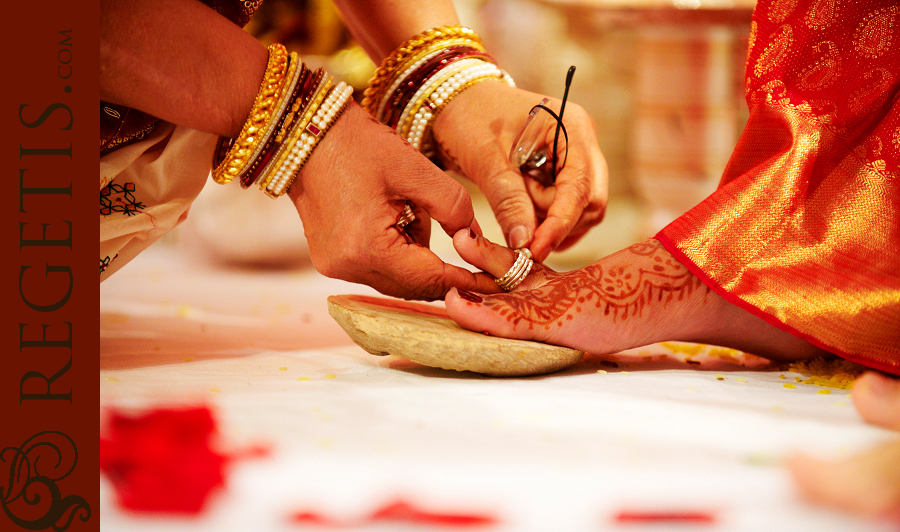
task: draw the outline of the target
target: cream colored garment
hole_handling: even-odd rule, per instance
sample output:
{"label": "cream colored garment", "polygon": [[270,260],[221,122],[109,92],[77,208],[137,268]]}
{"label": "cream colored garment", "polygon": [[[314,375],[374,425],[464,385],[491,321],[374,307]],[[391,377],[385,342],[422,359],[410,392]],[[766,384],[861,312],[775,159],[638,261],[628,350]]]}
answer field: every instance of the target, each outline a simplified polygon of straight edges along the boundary
{"label": "cream colored garment", "polygon": [[191,204],[203,188],[210,173],[212,154],[216,140],[215,135],[168,123],[160,123],[151,135],[139,142],[119,149],[100,159],[100,281],[104,280],[185,219]]}

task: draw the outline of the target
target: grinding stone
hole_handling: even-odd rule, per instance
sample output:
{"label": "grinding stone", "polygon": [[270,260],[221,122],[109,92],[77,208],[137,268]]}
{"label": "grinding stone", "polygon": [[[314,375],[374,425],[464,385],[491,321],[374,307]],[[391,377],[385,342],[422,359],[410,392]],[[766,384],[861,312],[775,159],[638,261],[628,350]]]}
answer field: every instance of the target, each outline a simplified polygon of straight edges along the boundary
{"label": "grinding stone", "polygon": [[463,329],[450,318],[444,308],[394,299],[356,295],[328,296],[329,313],[343,328],[354,342],[370,353],[377,355],[395,355],[423,365],[460,371],[470,371],[493,376],[519,376],[543,374],[559,370],[578,362],[583,355],[582,351],[530,341],[494,337]]}

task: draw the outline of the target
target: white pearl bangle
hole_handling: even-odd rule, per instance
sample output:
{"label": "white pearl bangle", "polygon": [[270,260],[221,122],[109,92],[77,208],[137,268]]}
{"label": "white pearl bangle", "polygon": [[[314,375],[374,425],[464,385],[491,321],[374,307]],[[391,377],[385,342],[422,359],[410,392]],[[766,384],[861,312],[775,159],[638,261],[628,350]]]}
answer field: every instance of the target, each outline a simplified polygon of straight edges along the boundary
{"label": "white pearl bangle", "polygon": [[396,77],[387,90],[379,103],[375,116],[380,121],[384,121],[384,113],[391,96],[410,75],[426,62],[445,50],[447,48],[455,46],[471,46],[478,43],[469,39],[457,39],[444,42],[440,48],[427,53],[423,56],[417,59],[397,77]]}
{"label": "white pearl bangle", "polygon": [[[282,117],[291,99],[290,97],[294,92],[303,69],[297,53],[293,51],[290,55],[290,64],[289,71],[287,75],[288,81],[284,86],[275,110],[272,117]],[[255,150],[249,161],[255,161],[261,154],[266,147],[273,134],[278,128],[278,124],[279,120],[271,120],[266,130],[261,134]],[[242,177],[253,166],[251,162],[239,176]],[[247,187],[242,184],[242,187]]]}
{"label": "white pearl bangle", "polygon": [[294,179],[308,159],[318,143],[344,110],[351,98],[353,89],[344,82],[341,82],[335,86],[317,109],[305,129],[291,148],[284,164],[279,167],[264,189],[267,194],[273,198],[282,195],[287,191]]}
{"label": "white pearl bangle", "polygon": [[423,101],[413,116],[412,123],[407,131],[406,138],[416,149],[427,155],[430,150],[428,139],[430,130],[437,115],[450,100],[468,87],[478,82],[490,79],[500,79],[514,87],[514,83],[511,77],[494,64],[480,59],[478,64],[474,64],[461,71],[455,73],[448,78],[439,86]]}
{"label": "white pearl bangle", "polygon": [[269,161],[263,170],[257,183],[261,190],[265,191],[269,184],[283,173],[290,163],[288,159],[294,145],[299,141],[299,137],[309,120],[303,117],[311,117],[320,104],[331,90],[333,78],[329,75],[324,75],[311,98],[284,136],[282,141],[273,157]]}
{"label": "white pearl bangle", "polygon": [[451,63],[439,72],[432,75],[419,89],[413,96],[402,113],[396,127],[397,132],[406,138],[408,128],[412,125],[408,123],[414,117],[416,110],[420,108],[424,100],[448,79],[458,72],[462,71],[471,66],[478,65],[484,63],[483,59],[473,58],[467,58]]}

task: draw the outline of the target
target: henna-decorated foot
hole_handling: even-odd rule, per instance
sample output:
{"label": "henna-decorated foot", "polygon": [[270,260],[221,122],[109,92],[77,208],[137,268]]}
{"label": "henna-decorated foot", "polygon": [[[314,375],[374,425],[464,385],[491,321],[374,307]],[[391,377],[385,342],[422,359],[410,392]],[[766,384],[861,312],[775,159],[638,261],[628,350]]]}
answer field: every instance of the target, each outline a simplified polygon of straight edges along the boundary
{"label": "henna-decorated foot", "polygon": [[[725,301],[676,260],[657,240],[650,238],[572,272],[558,273],[536,263],[530,274],[512,293],[477,295],[450,290],[445,299],[448,314],[463,327],[498,336],[534,340],[571,347],[597,354],[610,353],[662,341],[690,341],[731,347],[774,359],[789,360],[812,358],[826,353]],[[464,260],[496,277],[502,276],[515,261],[515,252],[464,230],[454,235],[454,246]]]}

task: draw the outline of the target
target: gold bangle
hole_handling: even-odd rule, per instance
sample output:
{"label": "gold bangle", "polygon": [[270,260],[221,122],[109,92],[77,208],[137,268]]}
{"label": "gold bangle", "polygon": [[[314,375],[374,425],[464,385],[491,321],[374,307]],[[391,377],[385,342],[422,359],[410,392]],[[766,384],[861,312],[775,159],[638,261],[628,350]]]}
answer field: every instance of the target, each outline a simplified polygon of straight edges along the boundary
{"label": "gold bangle", "polygon": [[[264,180],[260,184],[260,189],[272,197],[276,197],[270,193],[272,188],[277,185],[278,180],[285,179],[284,174],[292,174],[298,172],[301,161],[291,161],[295,148],[303,139],[303,135],[316,112],[333,88],[333,77],[326,75],[307,107],[288,135],[288,139],[282,146],[282,150],[277,154],[270,172],[266,175]],[[295,163],[297,168],[291,170]]]}
{"label": "gold bangle", "polygon": [[278,98],[274,103],[272,117],[260,130],[258,134],[259,138],[249,160],[250,161],[239,175],[242,181],[242,187],[247,188],[243,183],[246,174],[252,173],[260,161],[262,154],[271,149],[274,137],[278,131],[280,122],[286,111],[303,66],[296,52],[292,52],[289,57],[289,65],[286,75],[286,80]]}
{"label": "gold bangle", "polygon": [[[288,192],[302,169],[311,156],[313,151],[331,127],[340,117],[352,100],[353,88],[342,82],[333,88],[326,101],[329,105],[320,107],[311,122],[305,129],[307,133],[313,135],[304,154],[301,151],[299,164],[296,169],[288,174],[281,182],[272,184],[265,191],[271,197],[276,198]],[[319,118],[318,124],[314,127],[315,117]]]}
{"label": "gold bangle", "polygon": [[294,145],[299,139],[309,121],[322,101],[325,97],[331,87],[333,79],[330,75],[325,75],[321,81],[314,95],[311,99],[309,104],[303,111],[301,118],[297,120],[279,147],[277,152],[264,169],[258,181],[261,190],[266,190],[269,184],[278,172],[278,169],[284,165]]}
{"label": "gold bangle", "polygon": [[371,115],[374,111],[380,97],[403,63],[429,45],[436,41],[465,38],[471,40],[474,45],[481,46],[480,37],[471,29],[456,25],[452,25],[434,28],[418,34],[400,45],[388,56],[382,62],[364,93],[362,105]]}
{"label": "gold bangle", "polygon": [[[276,143],[281,144],[284,138],[289,132],[293,122],[303,111],[315,95],[315,91],[302,97],[297,97],[289,111],[285,116],[281,128],[275,139]],[[311,79],[315,84],[316,90],[318,90],[319,85],[326,75],[323,68],[320,68],[311,74]]]}
{"label": "gold bangle", "polygon": [[374,116],[381,104],[391,92],[391,87],[394,82],[398,81],[409,65],[415,65],[414,61],[423,56],[453,46],[467,46],[484,53],[484,49],[478,41],[466,39],[450,39],[434,42],[417,51],[413,51],[409,57],[399,61],[391,68],[386,68],[383,73],[385,78],[381,80],[372,79],[364,94],[362,103],[367,105],[366,110]]}
{"label": "gold bangle", "polygon": [[268,46],[269,58],[263,79],[248,118],[245,122],[240,133],[232,143],[222,162],[213,169],[212,174],[214,180],[220,184],[225,184],[238,177],[251,162],[251,157],[257,144],[260,140],[260,132],[264,130],[272,115],[274,104],[278,101],[281,89],[285,83],[289,56],[286,49],[283,45],[276,43]]}
{"label": "gold bangle", "polygon": [[427,156],[431,156],[431,146],[430,137],[431,129],[438,116],[442,111],[456,96],[475,84],[485,81],[494,80],[502,81],[515,88],[515,83],[508,74],[491,62],[483,61],[481,65],[470,67],[461,72],[456,73],[448,79],[440,86],[436,87],[418,107],[412,111],[418,118],[413,119],[413,125],[418,121],[418,126],[415,130],[407,129],[404,136],[414,147]]}

